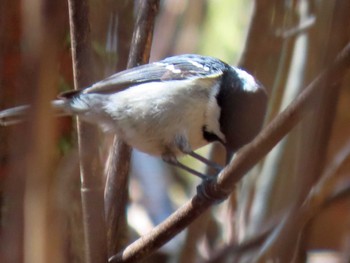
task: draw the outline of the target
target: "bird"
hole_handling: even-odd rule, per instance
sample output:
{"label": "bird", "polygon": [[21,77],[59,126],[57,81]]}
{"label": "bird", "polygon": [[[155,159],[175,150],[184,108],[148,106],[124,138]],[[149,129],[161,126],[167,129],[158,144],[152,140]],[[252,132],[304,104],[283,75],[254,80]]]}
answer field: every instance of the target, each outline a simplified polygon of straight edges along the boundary
{"label": "bird", "polygon": [[[244,70],[230,65],[216,58],[194,54],[184,54],[169,57],[159,61],[142,65],[119,72],[84,89],[70,91],[59,94],[58,98],[51,102],[51,106],[57,116],[74,115],[87,122],[99,125],[104,132],[112,132],[132,147],[150,155],[161,157],[164,161],[173,164],[190,172],[204,179],[208,177],[177,161],[179,157],[187,154],[219,170],[220,166],[194,152],[195,150],[215,141],[221,142],[230,156],[243,146],[248,143],[258,134],[262,127],[267,107],[268,97],[264,86],[250,74]],[[30,110],[29,104],[0,111],[0,125],[4,126],[17,123],[25,120]]]}

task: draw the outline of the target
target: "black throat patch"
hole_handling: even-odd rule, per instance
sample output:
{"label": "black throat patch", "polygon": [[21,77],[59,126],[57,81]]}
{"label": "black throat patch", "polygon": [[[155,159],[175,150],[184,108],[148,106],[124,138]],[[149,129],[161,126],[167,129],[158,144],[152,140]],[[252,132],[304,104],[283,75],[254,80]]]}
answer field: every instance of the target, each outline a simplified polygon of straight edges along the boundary
{"label": "black throat patch", "polygon": [[202,128],[202,131],[203,137],[206,141],[211,142],[217,141],[222,142],[222,140],[214,133],[207,130],[207,126],[205,124]]}

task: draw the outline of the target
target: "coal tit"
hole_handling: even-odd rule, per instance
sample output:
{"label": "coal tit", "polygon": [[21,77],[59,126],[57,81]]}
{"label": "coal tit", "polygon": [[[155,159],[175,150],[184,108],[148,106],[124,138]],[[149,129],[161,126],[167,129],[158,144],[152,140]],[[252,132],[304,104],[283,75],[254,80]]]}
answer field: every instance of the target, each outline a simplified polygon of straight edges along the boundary
{"label": "coal tit", "polygon": [[[213,164],[192,151],[214,141],[220,141],[229,152],[234,152],[247,143],[260,131],[266,110],[267,102],[267,96],[264,87],[245,71],[227,64],[216,58],[189,54],[170,57],[160,61],[125,70],[113,75],[82,90],[63,93],[55,100],[51,104],[57,115],[77,115],[84,121],[100,125],[103,130],[115,133],[129,145],[143,152],[156,156],[160,156],[166,161],[191,171],[177,161],[177,157],[184,154],[188,154],[209,164]],[[18,122],[26,116],[29,106],[21,106],[0,111],[0,124],[5,125]]]}

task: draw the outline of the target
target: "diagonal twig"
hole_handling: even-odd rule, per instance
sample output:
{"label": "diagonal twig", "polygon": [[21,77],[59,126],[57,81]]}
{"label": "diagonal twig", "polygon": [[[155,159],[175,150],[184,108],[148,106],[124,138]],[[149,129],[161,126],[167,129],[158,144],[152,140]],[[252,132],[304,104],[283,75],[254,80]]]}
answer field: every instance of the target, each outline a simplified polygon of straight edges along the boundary
{"label": "diagonal twig", "polygon": [[[249,239],[241,243],[234,241],[217,250],[208,260],[205,260],[201,263],[209,263],[222,262],[229,255],[233,255],[236,257],[245,253],[249,252],[258,248],[265,242],[268,237],[272,233],[274,228],[278,225],[276,222],[273,222],[269,223],[267,227],[266,227],[256,235]],[[279,221],[281,221],[281,218],[279,218]]]}
{"label": "diagonal twig", "polygon": [[228,196],[233,189],[235,185],[245,174],[250,169],[274,147],[301,119],[313,104],[312,102],[319,92],[342,79],[346,71],[350,65],[350,42],[340,53],[334,62],[306,87],[301,94],[258,135],[251,143],[247,145],[238,152],[236,157],[220,174],[217,181],[210,182],[205,185],[206,193],[212,197],[212,199],[206,199],[197,194],[161,224],[156,227],[148,234],[137,240],[120,253],[110,258],[109,262],[131,262],[146,257],[181,231],[198,217],[218,199]]}
{"label": "diagonal twig", "polygon": [[[336,187],[340,180],[338,172],[340,169],[350,157],[350,143],[349,141],[336,156],[333,160],[329,167],[325,170],[320,179],[309,193],[301,206],[295,205],[290,209],[288,217],[283,221],[281,221],[282,227],[276,228],[273,234],[266,239],[264,249],[261,250],[257,256],[259,258],[254,258],[254,262],[264,262],[273,255],[277,250],[279,254],[284,249],[280,245],[287,246],[287,250],[295,256],[296,250],[291,248],[296,248],[295,243],[300,243],[300,239],[301,235],[310,224],[311,221],[326,207],[332,203],[346,196],[349,196],[349,184],[339,190]],[[290,234],[294,232],[294,236]]]}

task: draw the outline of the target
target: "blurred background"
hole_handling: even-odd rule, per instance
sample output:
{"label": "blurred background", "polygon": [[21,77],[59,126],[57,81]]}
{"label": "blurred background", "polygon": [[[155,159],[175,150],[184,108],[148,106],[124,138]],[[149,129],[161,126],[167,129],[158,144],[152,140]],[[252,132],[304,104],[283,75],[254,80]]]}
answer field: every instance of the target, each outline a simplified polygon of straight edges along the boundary
{"label": "blurred background", "polygon": [[[44,253],[53,262],[84,262],[84,247],[76,130],[73,119],[67,118],[53,120],[47,112],[48,103],[58,93],[73,88],[73,80],[68,13],[68,4],[64,1],[34,0],[1,0],[0,5],[0,109],[30,102],[36,110],[32,121],[14,126],[0,128],[0,262],[47,262]],[[278,259],[282,262],[349,262],[350,246],[350,74],[343,78],[313,100],[314,111],[308,113],[301,123],[285,138],[243,179],[229,199],[202,215],[197,221],[144,262],[276,262],[268,260]],[[155,26],[150,61],[156,61],[171,55],[193,53],[217,57],[228,63],[245,69],[252,74],[265,86],[270,98],[266,124],[279,114],[330,63],[350,39],[350,2],[342,0],[194,0],[161,0]],[[133,151],[126,220],[118,244],[122,248],[157,225],[194,195],[199,179],[170,167],[157,158]],[[125,68],[139,2],[130,0],[89,0],[94,80],[99,80]],[[102,163],[106,162],[113,136],[101,134],[98,140],[100,146],[96,151]],[[198,151],[222,163],[222,148],[212,145]],[[207,170],[186,156],[183,161],[199,170]],[[266,231],[272,235],[259,239]]]}

